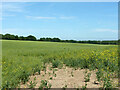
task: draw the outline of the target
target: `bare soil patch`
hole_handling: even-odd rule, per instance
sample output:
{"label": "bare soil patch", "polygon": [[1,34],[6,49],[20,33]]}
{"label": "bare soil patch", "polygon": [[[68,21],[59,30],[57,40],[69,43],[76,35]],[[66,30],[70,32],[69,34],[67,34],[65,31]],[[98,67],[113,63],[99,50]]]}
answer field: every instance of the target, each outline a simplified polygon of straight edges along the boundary
{"label": "bare soil patch", "polygon": [[[41,84],[41,80],[47,80],[49,84],[50,83],[52,85],[51,88],[61,88],[65,87],[70,88],[82,88],[82,86],[85,86],[85,78],[84,80],[85,74],[85,69],[78,69],[76,70],[72,68],[64,66],[60,69],[56,68],[51,68],[51,65],[48,65],[46,69],[46,74],[45,71],[41,71],[41,72],[40,76],[38,73],[34,73],[36,74],[29,77],[30,79],[26,84],[22,84],[21,82],[20,87],[21,88],[29,88],[28,84],[29,85],[30,85],[30,81],[34,81],[34,78],[36,78],[36,81],[35,82],[37,83],[35,87],[33,88],[39,88],[39,87]],[[91,73],[90,80],[91,81],[87,82],[87,88],[99,88],[103,86],[101,84],[96,82],[97,78],[96,80],[96,71],[89,71],[89,70],[87,71]]]}

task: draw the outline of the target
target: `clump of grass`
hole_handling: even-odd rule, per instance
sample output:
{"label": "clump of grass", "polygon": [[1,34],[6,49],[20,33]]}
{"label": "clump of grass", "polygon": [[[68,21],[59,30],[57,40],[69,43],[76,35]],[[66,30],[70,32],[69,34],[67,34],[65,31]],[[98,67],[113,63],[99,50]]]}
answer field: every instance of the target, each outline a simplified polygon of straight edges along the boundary
{"label": "clump of grass", "polygon": [[56,70],[57,72],[57,69],[53,69],[53,73],[54,75]]}
{"label": "clump of grass", "polygon": [[35,88],[35,87],[37,83],[34,81],[36,81],[36,77],[35,77],[33,82],[31,81],[30,80],[30,85],[27,86],[30,88]]}
{"label": "clump of grass", "polygon": [[63,89],[67,88],[67,85],[65,83],[65,87],[64,85]]}
{"label": "clump of grass", "polygon": [[84,86],[81,87],[83,88],[81,89],[86,90],[87,86],[87,82],[86,81]]}
{"label": "clump of grass", "polygon": [[52,62],[52,66],[53,68],[57,68],[60,67],[58,68],[62,67],[62,62],[61,64],[60,60],[53,60]]}
{"label": "clump of grass", "polygon": [[[96,73],[96,77],[98,82],[100,82],[102,80],[103,74],[101,70],[99,68],[98,71]],[[102,70],[103,70],[103,69],[102,68]]]}
{"label": "clump of grass", "polygon": [[38,63],[32,70],[33,70],[33,75],[37,72],[38,72],[39,76],[41,71],[39,65],[38,67]]}
{"label": "clump of grass", "polygon": [[49,88],[47,87],[48,81],[46,80],[41,80],[41,86],[40,84],[39,88]]}
{"label": "clump of grass", "polygon": [[51,88],[52,85],[50,83],[49,84],[47,80],[41,80],[41,86],[40,84],[39,89],[46,88]]}
{"label": "clump of grass", "polygon": [[20,78],[24,85],[29,79],[29,75],[31,74],[27,73],[29,72],[23,71],[20,77]]}
{"label": "clump of grass", "polygon": [[49,83],[48,86],[49,90],[52,86],[52,84]]}
{"label": "clump of grass", "polygon": [[46,75],[46,65],[44,64],[42,68],[42,71],[44,71]]}
{"label": "clump of grass", "polygon": [[54,78],[50,77],[50,81],[51,80]]}
{"label": "clump of grass", "polygon": [[52,70],[51,66],[50,68],[49,66],[49,70]]}
{"label": "clump of grass", "polygon": [[85,82],[89,82],[90,80],[91,73],[88,73],[87,69],[85,72],[85,77],[84,75]]}
{"label": "clump of grass", "polygon": [[73,77],[74,76],[73,73],[73,69],[71,72],[71,76]]}
{"label": "clump of grass", "polygon": [[55,77],[58,75],[54,74],[54,78]]}
{"label": "clump of grass", "polygon": [[48,71],[49,77],[51,75],[50,71],[49,73]]}

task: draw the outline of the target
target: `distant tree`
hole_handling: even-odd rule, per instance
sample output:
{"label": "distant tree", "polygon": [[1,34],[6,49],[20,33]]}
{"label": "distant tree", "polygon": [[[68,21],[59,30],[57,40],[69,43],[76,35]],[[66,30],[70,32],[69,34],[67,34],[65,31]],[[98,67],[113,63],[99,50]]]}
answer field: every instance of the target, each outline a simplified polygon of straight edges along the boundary
{"label": "distant tree", "polygon": [[71,43],[76,43],[78,41],[72,40],[67,41]]}
{"label": "distant tree", "polygon": [[61,42],[65,42],[65,40],[61,40]]}
{"label": "distant tree", "polygon": [[46,41],[46,39],[44,38],[40,38],[39,41]]}
{"label": "distant tree", "polygon": [[26,37],[26,40],[36,41],[36,37],[31,35],[30,35]]}
{"label": "distant tree", "polygon": [[46,37],[48,38],[40,38],[39,41],[48,41],[55,42],[59,42],[62,41],[58,38],[50,38]]}
{"label": "distant tree", "polygon": [[4,39],[10,39],[10,34],[5,34],[4,37]]}
{"label": "distant tree", "polygon": [[[50,38],[46,37],[48,38],[40,38],[39,41],[45,41],[58,42],[62,42],[75,43],[84,43],[97,44],[111,44],[118,45],[119,44],[120,46],[120,39],[118,40],[106,40],[102,41],[98,40],[100,41],[94,40],[89,40],[85,41],[87,40],[82,41],[70,40],[62,40],[58,38]],[[0,34],[0,39],[14,40],[28,40],[33,41],[37,40],[35,36],[30,35],[26,37],[23,36],[13,35],[6,33],[8,34],[2,35],[4,34]]]}
{"label": "distant tree", "polygon": [[52,41],[52,38],[46,38],[45,42],[46,41]]}
{"label": "distant tree", "polygon": [[15,37],[15,40],[18,40],[19,38],[17,34]]}
{"label": "distant tree", "polygon": [[62,41],[58,38],[53,38],[52,41],[55,42],[59,42]]}
{"label": "distant tree", "polygon": [[1,40],[3,35],[1,34],[0,34],[0,38]]}
{"label": "distant tree", "polygon": [[20,40],[25,40],[25,37],[21,36],[17,38]]}
{"label": "distant tree", "polygon": [[15,40],[15,36],[10,34],[5,34],[3,38],[6,39],[11,40]]}

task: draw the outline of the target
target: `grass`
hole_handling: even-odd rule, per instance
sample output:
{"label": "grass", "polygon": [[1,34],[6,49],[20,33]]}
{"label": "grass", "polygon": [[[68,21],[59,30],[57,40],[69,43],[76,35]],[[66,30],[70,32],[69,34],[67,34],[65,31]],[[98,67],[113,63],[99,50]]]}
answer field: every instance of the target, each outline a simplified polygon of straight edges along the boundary
{"label": "grass", "polygon": [[[6,40],[2,40],[2,46],[3,44],[2,51],[2,87],[6,88],[9,87],[13,88],[16,87],[21,82],[25,83],[29,79],[28,76],[31,75],[36,72],[40,72],[45,67],[45,63],[52,63],[54,69],[55,68],[61,66],[64,64],[67,66],[75,68],[87,68],[91,70],[95,70],[96,69],[98,70],[97,75],[98,80],[102,80],[102,81],[106,80],[110,81],[108,79],[110,75],[111,75],[118,72],[118,49],[117,45],[99,45],[89,44],[69,43],[64,43],[50,42],[30,41],[24,41]],[[103,73],[105,74],[106,72],[106,77],[104,77]],[[104,86],[109,86],[105,84]]]}

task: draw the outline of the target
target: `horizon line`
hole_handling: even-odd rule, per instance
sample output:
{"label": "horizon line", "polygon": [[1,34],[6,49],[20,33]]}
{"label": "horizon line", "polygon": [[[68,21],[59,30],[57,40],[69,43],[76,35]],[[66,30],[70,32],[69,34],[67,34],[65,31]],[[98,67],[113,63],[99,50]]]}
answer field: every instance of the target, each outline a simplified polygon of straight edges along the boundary
{"label": "horizon line", "polygon": [[[94,41],[114,41],[119,40],[119,38],[117,39],[83,39],[79,40],[73,39],[62,39],[59,37],[47,37],[49,36],[37,38],[35,35],[31,35],[33,36],[38,40],[41,38],[59,38],[61,40],[69,40],[82,41],[90,41],[88,40],[92,41],[96,40]],[[7,33],[5,34],[15,35],[16,36],[17,35],[19,38],[20,36],[27,37],[28,36],[32,34],[27,35],[27,36],[23,35],[13,34]],[[1,35],[6,35],[4,34],[0,33],[0,35],[3,34]]]}

